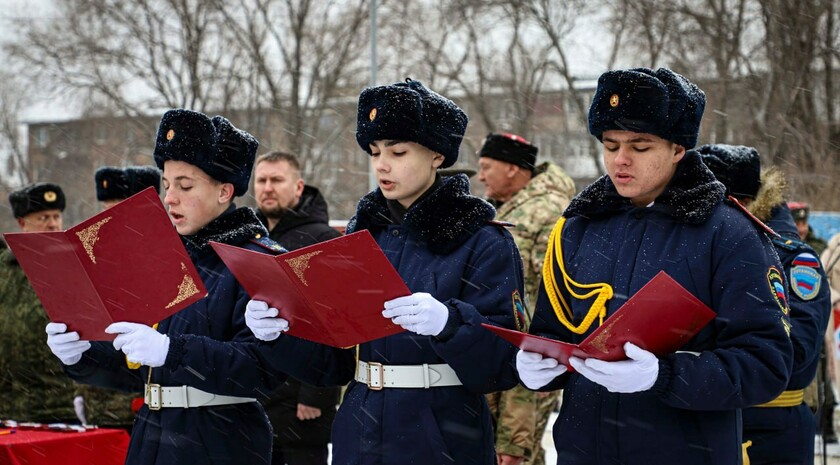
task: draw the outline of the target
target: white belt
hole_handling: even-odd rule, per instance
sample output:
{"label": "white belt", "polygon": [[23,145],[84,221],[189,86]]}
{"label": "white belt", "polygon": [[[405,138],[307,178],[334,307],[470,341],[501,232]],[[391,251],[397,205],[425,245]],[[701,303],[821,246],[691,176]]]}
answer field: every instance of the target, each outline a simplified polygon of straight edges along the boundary
{"label": "white belt", "polygon": [[359,361],[355,377],[356,381],[367,385],[370,390],[380,390],[384,388],[426,388],[462,385],[455,372],[448,364],[397,365],[384,365],[380,363]]}
{"label": "white belt", "polygon": [[144,392],[144,402],[148,405],[150,410],[158,410],[162,408],[187,408],[237,404],[243,403],[256,402],[256,398],[249,398],[218,395],[206,392],[186,385],[180,386],[161,386],[158,384],[146,384]]}

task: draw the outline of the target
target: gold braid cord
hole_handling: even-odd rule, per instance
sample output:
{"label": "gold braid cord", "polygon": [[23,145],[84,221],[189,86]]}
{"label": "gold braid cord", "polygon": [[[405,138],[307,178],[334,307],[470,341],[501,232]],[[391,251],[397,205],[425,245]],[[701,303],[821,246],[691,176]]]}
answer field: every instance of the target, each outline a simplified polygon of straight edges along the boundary
{"label": "gold braid cord", "polygon": [[[542,272],[543,281],[548,298],[559,321],[567,328],[575,334],[583,334],[588,331],[597,316],[599,320],[599,325],[603,323],[606,313],[606,301],[613,297],[613,288],[608,283],[581,284],[577,283],[566,273],[562,251],[562,230],[566,219],[562,216],[553,227],[548,243],[547,250]],[[566,301],[555,278],[554,265],[556,261],[561,272],[564,286],[571,296],[580,300],[587,299],[597,294],[596,298],[580,325],[575,326],[572,322],[573,316],[570,306]],[[573,288],[590,291],[584,293],[577,293]]]}

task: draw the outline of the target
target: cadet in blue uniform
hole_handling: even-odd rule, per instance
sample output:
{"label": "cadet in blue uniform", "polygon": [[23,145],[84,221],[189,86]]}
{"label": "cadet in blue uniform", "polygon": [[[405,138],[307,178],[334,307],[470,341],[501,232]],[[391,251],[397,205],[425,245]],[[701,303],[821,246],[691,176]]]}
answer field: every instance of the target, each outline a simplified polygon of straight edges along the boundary
{"label": "cadet in blue uniform", "polygon": [[[356,138],[361,148],[370,154],[379,188],[362,198],[347,228],[348,233],[368,229],[413,293],[384,303],[383,315],[409,331],[359,345],[356,379],[349,385],[332,427],[333,464],[469,464],[496,465],[492,424],[484,393],[512,388],[517,382],[510,365],[516,349],[480,326],[483,321],[514,329],[516,308],[523,292],[522,264],[511,234],[492,221],[496,211],[485,201],[470,195],[468,179],[464,174],[443,178],[435,170],[451,166],[456,161],[468,118],[454,103],[424,87],[419,81],[401,83],[364,89],[359,98]],[[247,308],[248,324],[260,339],[276,339],[287,324],[262,302],[252,301]]]}
{"label": "cadet in blue uniform", "polygon": [[[627,360],[612,362],[571,357],[572,373],[556,360],[520,350],[515,363],[522,382],[531,389],[548,391],[564,388],[562,406],[553,431],[559,464],[741,464],[741,408],[773,400],[787,385],[792,360],[784,276],[769,239],[740,211],[724,202],[724,188],[702,162],[694,148],[705,103],[704,93],[683,77],[665,68],[610,71],[600,76],[589,114],[589,131],[603,143],[607,174],[584,189],[571,203],[553,231],[530,333],[577,344],[653,277],[663,270],[718,314],[715,318],[678,352],[660,357],[630,343],[624,345]],[[680,311],[680,302],[674,301],[674,311]]]}
{"label": "cadet in blue uniform", "polygon": [[[235,208],[233,198],[246,193],[258,143],[251,135],[234,127],[226,118],[185,110],[172,110],[164,114],[159,127],[154,155],[156,164],[163,170],[166,207],[208,292],[208,296],[161,322],[157,328],[119,321],[105,330],[118,335],[113,343],[82,341],[62,323],[54,322],[47,325],[48,345],[66,366],[65,371],[78,382],[146,393],[146,403],[139,413],[133,429],[126,463],[130,465],[189,463],[217,464],[270,463],[271,429],[264,410],[256,398],[272,391],[286,378],[273,369],[245,324],[244,312],[249,297],[209,245],[210,240],[266,253],[282,251],[281,247],[265,238],[267,232],[251,208]],[[313,347],[290,337],[288,351],[306,364],[308,351],[296,353],[295,348]],[[138,369],[128,369],[126,361],[145,365]]]}
{"label": "cadet in blue uniform", "polygon": [[704,162],[726,187],[728,194],[734,197],[760,220],[766,222],[776,232],[770,235],[790,284],[789,305],[794,358],[792,374],[785,391],[773,401],[743,410],[743,429],[744,441],[752,444],[746,449],[751,465],[780,464],[813,465],[816,424],[814,415],[804,401],[804,390],[815,377],[824,336],[831,310],[829,287],[825,283],[825,273],[813,248],[801,241],[794,220],[784,200],[785,182],[782,172],[774,167],[762,171],[758,152],[750,147],[719,144],[702,146],[698,150]]}

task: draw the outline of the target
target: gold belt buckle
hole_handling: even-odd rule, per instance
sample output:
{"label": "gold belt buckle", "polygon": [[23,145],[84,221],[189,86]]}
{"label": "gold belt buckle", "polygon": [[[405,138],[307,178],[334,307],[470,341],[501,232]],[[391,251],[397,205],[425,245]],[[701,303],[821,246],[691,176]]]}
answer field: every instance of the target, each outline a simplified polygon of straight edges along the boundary
{"label": "gold belt buckle", "polygon": [[161,395],[161,386],[158,384],[147,384],[144,398],[145,402],[150,410],[156,411],[161,409],[162,404]]}
{"label": "gold belt buckle", "polygon": [[[383,389],[384,385],[383,375],[382,364],[377,362],[367,362],[367,385],[370,390],[378,391]],[[372,376],[372,367],[378,368],[378,384],[374,386],[374,380]]]}

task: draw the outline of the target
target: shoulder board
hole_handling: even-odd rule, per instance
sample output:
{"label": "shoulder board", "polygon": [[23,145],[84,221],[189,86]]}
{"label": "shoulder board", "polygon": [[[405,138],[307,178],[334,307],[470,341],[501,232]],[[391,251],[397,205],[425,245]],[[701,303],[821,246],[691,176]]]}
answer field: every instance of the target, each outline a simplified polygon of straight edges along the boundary
{"label": "shoulder board", "polygon": [[509,222],[494,220],[488,220],[487,223],[488,224],[500,227],[501,228],[511,228],[515,227],[515,224]]}
{"label": "shoulder board", "polygon": [[811,248],[805,243],[798,240],[792,239],[787,237],[777,236],[775,237],[771,237],[771,240],[776,247],[789,251],[793,252],[799,250],[810,250]]}
{"label": "shoulder board", "polygon": [[259,246],[267,250],[275,255],[288,252],[288,251],[279,244],[267,236],[258,235],[254,238],[250,239],[250,242]]}
{"label": "shoulder board", "polygon": [[730,202],[743,213],[752,221],[762,230],[768,234],[772,238],[779,237],[779,235],[771,228],[755,216],[735,198],[729,194],[727,197]]}

